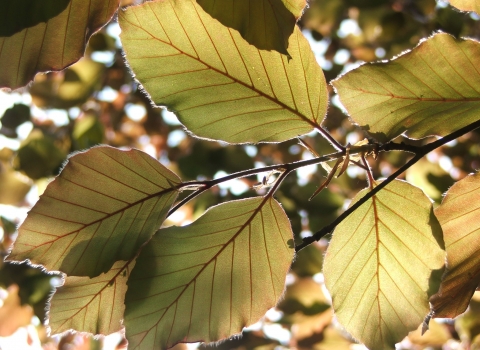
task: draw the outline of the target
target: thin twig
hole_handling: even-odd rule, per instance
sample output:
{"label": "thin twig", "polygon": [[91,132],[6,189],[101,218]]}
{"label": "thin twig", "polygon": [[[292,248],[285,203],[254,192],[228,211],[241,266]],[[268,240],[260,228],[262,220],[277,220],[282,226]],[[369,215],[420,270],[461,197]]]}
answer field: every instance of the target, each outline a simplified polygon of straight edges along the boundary
{"label": "thin twig", "polygon": [[[363,197],[345,211],[331,223],[315,233],[311,236],[303,238],[302,243],[295,247],[295,251],[297,252],[328,234],[332,232],[335,227],[339,224],[353,212],[377,193],[427,154],[445,144],[475,129],[480,127],[480,120],[473,123],[429,144],[419,147],[415,147],[415,156],[395,172],[382,182],[380,183]],[[381,147],[380,149],[385,151],[390,150],[405,150],[403,149],[399,149],[405,146],[405,144],[400,144],[388,143],[392,146],[387,147]],[[413,146],[406,145],[409,150],[407,151],[413,151]]]}
{"label": "thin twig", "polygon": [[374,184],[374,180],[372,172],[370,167],[364,155],[363,156],[362,154],[361,159],[364,165],[365,169],[367,173],[368,183],[370,189],[372,189]]}
{"label": "thin twig", "polygon": [[338,150],[343,152],[345,151],[345,147],[341,145],[338,141],[334,139],[332,135],[325,129],[323,127],[319,126],[320,127],[316,127],[316,128],[319,132],[321,134],[325,137],[334,148]]}
{"label": "thin twig", "polygon": [[190,194],[182,200],[169,210],[166,217],[167,218],[177,210],[184,205],[194,198],[198,196],[202,193],[208,190],[211,186],[204,186],[200,188]]}

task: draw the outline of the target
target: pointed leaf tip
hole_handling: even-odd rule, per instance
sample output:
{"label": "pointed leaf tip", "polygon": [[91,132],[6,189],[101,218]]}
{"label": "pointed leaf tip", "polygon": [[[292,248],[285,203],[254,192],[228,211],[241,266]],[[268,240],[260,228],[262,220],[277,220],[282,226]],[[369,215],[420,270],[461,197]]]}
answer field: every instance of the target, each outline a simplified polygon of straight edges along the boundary
{"label": "pointed leaf tip", "polygon": [[156,160],[139,150],[122,151],[111,147],[102,146],[72,156],[59,176],[50,183],[19,229],[19,234],[8,260],[23,260],[28,259],[34,264],[40,264],[52,271],[61,271],[69,275],[94,277],[109,270],[115,261],[132,259],[142,244],[148,240],[161,225],[169,209],[177,197],[177,192],[171,184],[180,184],[180,179]]}
{"label": "pointed leaf tip", "polygon": [[275,50],[283,54],[288,55],[288,41],[295,28],[296,21],[301,15],[306,4],[306,0],[260,0],[236,2],[232,0],[217,1],[211,0],[197,0],[198,4],[208,13],[214,18],[218,20],[224,25],[238,31],[245,40],[259,49],[264,50]]}
{"label": "pointed leaf tip", "polygon": [[381,62],[363,65],[349,72],[332,82],[351,118],[373,137],[382,142],[388,141],[403,133],[412,138],[418,139],[433,135],[444,136],[478,120],[478,110],[480,106],[480,71],[477,67],[476,59],[480,56],[480,43],[474,40],[458,40],[448,34],[439,33],[420,43],[411,51],[385,63]]}
{"label": "pointed leaf tip", "polygon": [[193,0],[163,0],[129,8],[119,14],[119,22],[122,29],[121,38],[129,65],[155,104],[164,105],[176,113],[182,123],[192,132],[199,137],[235,143],[281,142],[309,132],[320,125],[326,112],[328,98],[325,78],[306,39],[296,26],[290,38],[289,51],[292,59],[273,51],[262,51],[247,43],[236,31],[226,27],[210,16]]}
{"label": "pointed leaf tip", "polygon": [[[339,321],[354,337],[362,342],[371,350],[394,349],[395,344],[420,325],[430,310],[428,299],[435,291],[431,291],[431,285],[438,285],[440,277],[436,270],[443,270],[445,255],[438,242],[441,237],[441,231],[432,214],[432,204],[429,198],[419,189],[403,181],[395,180],[361,206],[339,225],[335,230],[324,260],[324,271],[326,286],[332,295],[333,307]],[[368,189],[357,194],[352,204],[364,196]]]}
{"label": "pointed leaf tip", "polygon": [[480,246],[480,223],[478,219],[480,214],[480,173],[467,176],[458,182],[450,188],[439,207],[434,212],[442,226],[447,254],[447,269],[439,290],[431,299],[435,317],[446,318],[454,318],[465,312],[475,291],[480,284],[480,256],[478,247]]}
{"label": "pointed leaf tip", "polygon": [[293,236],[288,218],[278,202],[271,198],[258,197],[250,199],[223,203],[210,209],[193,224],[182,227],[172,227],[159,230],[148,245],[142,250],[128,283],[125,318],[126,334],[131,349],[166,349],[180,342],[215,341],[240,332],[242,328],[258,321],[266,311],[277,303],[285,288],[285,279],[295,252],[287,243]]}

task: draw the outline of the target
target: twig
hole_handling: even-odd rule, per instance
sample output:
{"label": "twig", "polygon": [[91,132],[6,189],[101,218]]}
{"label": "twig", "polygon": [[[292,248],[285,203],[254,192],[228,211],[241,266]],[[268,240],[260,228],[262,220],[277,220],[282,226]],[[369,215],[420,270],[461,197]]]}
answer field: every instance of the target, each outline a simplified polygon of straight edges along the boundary
{"label": "twig", "polygon": [[413,151],[415,148],[415,156],[395,172],[382,182],[380,183],[363,197],[345,211],[331,223],[315,233],[311,236],[303,238],[302,243],[295,247],[295,251],[297,252],[328,234],[339,224],[353,212],[377,193],[413,165],[430,152],[451,141],[475,129],[480,127],[480,120],[479,120],[444,137],[421,147],[409,146],[410,145],[389,143],[391,146],[387,147],[380,147],[380,149],[385,151],[390,150],[404,150],[403,147],[408,146],[409,151]]}
{"label": "twig", "polygon": [[345,151],[345,147],[341,145],[338,141],[333,138],[332,136],[327,130],[320,126],[316,127],[316,128],[319,132],[321,134],[325,137],[334,148],[338,150],[343,152]]}

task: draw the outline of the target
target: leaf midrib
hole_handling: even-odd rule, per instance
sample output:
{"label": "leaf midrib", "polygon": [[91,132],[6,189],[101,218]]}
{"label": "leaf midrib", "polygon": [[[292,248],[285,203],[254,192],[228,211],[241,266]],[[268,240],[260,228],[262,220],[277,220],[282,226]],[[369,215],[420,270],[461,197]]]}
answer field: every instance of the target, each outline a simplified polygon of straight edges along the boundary
{"label": "leaf midrib", "polygon": [[[266,195],[258,207],[254,210],[252,214],[248,219],[228,241],[224,243],[222,248],[208,261],[204,265],[194,277],[186,284],[185,284],[183,289],[173,301],[167,306],[159,310],[166,310],[154,325],[145,331],[144,330],[145,335],[139,343],[140,344],[148,333],[161,322],[163,318],[166,314],[168,310],[175,304],[177,304],[179,300],[192,283],[195,283],[197,279],[202,273],[211,263],[216,261],[219,256],[243,231],[253,220],[255,217],[261,210],[266,203],[272,197]],[[167,338],[166,344],[168,345],[170,338]],[[172,323],[171,330],[174,328]],[[189,335],[187,333],[186,339]]]}
{"label": "leaf midrib", "polygon": [[[259,95],[277,104],[311,125],[315,128],[320,128],[319,124],[315,121],[310,120],[309,118],[298,111],[288,106],[279,100],[268,95],[252,86],[249,85],[233,77],[226,72],[224,72],[206,63],[199,58],[191,55],[178,48],[171,43],[168,43],[158,38],[146,29],[131,22],[122,14],[124,20],[133,26],[149,34],[154,39],[177,50],[182,54],[204,65],[219,74],[232,80],[236,83],[241,85],[253,91]],[[154,10],[150,9],[157,19],[158,22],[164,32],[168,36],[157,16]],[[223,60],[217,50],[217,54],[223,65]],[[177,15],[178,22],[183,26],[183,24]],[[198,17],[199,21],[204,25],[202,18]],[[186,36],[190,41],[190,36],[184,31]],[[214,42],[210,38],[210,41],[215,48],[216,49]],[[136,12],[133,11],[134,15],[138,18]],[[232,39],[236,47],[236,43],[232,37]],[[241,55],[237,47],[237,51],[241,57]],[[265,70],[265,73],[269,79],[269,76]],[[191,47],[195,50],[193,43]],[[310,101],[310,96],[307,97]],[[176,15],[175,9],[174,11]]]}
{"label": "leaf midrib", "polygon": [[[367,94],[374,95],[390,97],[394,99],[413,100],[427,102],[443,102],[447,103],[470,102],[480,102],[480,97],[472,97],[459,99],[445,98],[427,98],[415,96],[415,97],[400,96],[392,93],[382,93],[370,91],[359,88],[355,88],[349,87],[350,90],[357,91]],[[350,98],[356,98],[356,96]]]}
{"label": "leaf midrib", "polygon": [[[106,215],[102,218],[101,218],[89,223],[83,224],[66,220],[41,213],[37,212],[31,212],[33,213],[54,219],[81,225],[81,227],[73,231],[57,236],[53,239],[40,244],[31,249],[32,250],[44,245],[49,244],[58,240],[66,237],[72,234],[77,233],[83,229],[87,227],[103,221],[110,218],[131,208],[137,205],[156,197],[176,190],[176,188],[168,188],[150,195],[146,197],[136,201],[124,207]],[[36,232],[42,234],[46,234],[46,233],[29,229],[27,231]]]}
{"label": "leaf midrib", "polygon": [[[130,260],[125,262],[125,263],[119,270],[112,278],[105,281],[98,282],[98,283],[105,284],[99,291],[93,294],[91,299],[84,305],[78,308],[78,311],[69,317],[59,321],[65,321],[55,329],[60,329],[67,322],[77,316],[80,312],[91,304],[95,298],[99,297],[99,296],[106,288],[110,286],[110,283],[114,282],[114,288],[116,288],[116,283],[117,283],[116,279],[122,272],[126,270],[128,266],[132,261],[134,259],[130,259]],[[61,299],[61,301],[73,299],[78,299],[78,297],[74,297],[72,298],[65,298]],[[64,312],[70,310],[61,310]],[[78,286],[72,286],[72,288],[77,287]],[[114,311],[112,307],[112,313]]]}

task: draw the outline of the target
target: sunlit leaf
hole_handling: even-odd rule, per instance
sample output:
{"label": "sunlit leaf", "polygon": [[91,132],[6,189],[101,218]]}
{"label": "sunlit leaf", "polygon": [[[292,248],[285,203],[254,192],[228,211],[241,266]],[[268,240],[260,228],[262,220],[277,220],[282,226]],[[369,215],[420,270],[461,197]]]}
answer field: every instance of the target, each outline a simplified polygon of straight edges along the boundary
{"label": "sunlit leaf", "polygon": [[327,91],[324,77],[306,39],[297,27],[290,39],[289,49],[292,59],[273,51],[260,51],[246,42],[237,31],[226,27],[210,17],[198,4],[190,0],[163,0],[129,8],[118,16],[122,30],[121,36],[129,65],[156,105],[165,105],[176,113],[182,123],[191,131],[201,137],[236,143],[270,141],[283,141],[309,132],[320,125],[325,113],[327,104]]}
{"label": "sunlit leaf", "polygon": [[480,194],[480,172],[474,175],[470,175],[455,184],[447,193],[441,205],[436,209],[435,213],[443,229],[447,256],[447,270],[438,293],[433,296],[431,300],[436,317],[454,318],[465,311],[472,296],[480,283],[480,256],[479,252],[480,240],[480,203],[478,199]]}
{"label": "sunlit leaf", "polygon": [[127,281],[134,264],[123,261],[118,261],[113,266],[111,270],[92,279],[85,277],[67,277],[63,286],[58,288],[52,298],[49,313],[49,324],[53,334],[60,333],[72,329],[82,332],[106,335],[118,331],[122,328],[121,320],[124,314],[124,299],[127,288]]}
{"label": "sunlit leaf", "polygon": [[[336,228],[324,261],[324,270],[326,285],[332,296],[334,310],[339,321],[354,337],[362,342],[370,349],[393,349],[395,343],[400,341],[412,330],[418,327],[429,312],[428,298],[437,291],[445,258],[444,251],[440,248],[441,238],[441,229],[433,213],[432,203],[421,190],[405,182],[395,180],[355,211]],[[353,202],[357,201],[367,193],[368,189],[358,193]]]}
{"label": "sunlit leaf", "polygon": [[475,61],[480,55],[480,44],[473,40],[458,40],[447,34],[439,33],[421,43],[412,51],[386,63],[366,64],[346,74],[333,82],[342,103],[346,108],[352,119],[379,141],[388,141],[405,132],[408,137],[421,138],[431,135],[443,136],[474,122],[479,119],[478,112],[480,105],[480,72]]}
{"label": "sunlit leaf", "polygon": [[440,323],[434,320],[430,320],[429,325],[429,329],[423,334],[422,325],[416,330],[408,335],[410,342],[418,346],[419,348],[424,349],[429,347],[432,348],[442,348],[442,345],[446,344],[452,337],[452,335],[448,328],[448,323]]}
{"label": "sunlit leaf", "polygon": [[177,195],[174,186],[181,181],[177,176],[148,155],[138,150],[122,151],[109,147],[98,147],[71,157],[59,177],[49,184],[46,190],[19,229],[19,234],[8,260],[22,260],[29,259],[32,263],[44,265],[48,270],[59,270],[69,275],[94,277],[109,270],[115,261],[132,259],[142,244],[148,240],[160,226]]}
{"label": "sunlit leaf", "polygon": [[293,238],[289,221],[280,205],[272,198],[258,197],[245,200],[227,202],[212,208],[190,226],[166,228],[158,231],[149,244],[142,250],[128,283],[126,300],[125,325],[130,349],[167,348],[179,342],[215,341],[240,332],[242,328],[256,322],[270,308],[276,304],[284,289],[285,279],[294,254],[287,242]]}
{"label": "sunlit leaf", "polygon": [[478,0],[450,0],[450,4],[455,7],[463,11],[475,11],[476,13],[480,13],[480,1]]}
{"label": "sunlit leaf", "polygon": [[[8,11],[2,11],[2,15],[12,18],[7,24],[2,23],[0,30],[0,86],[14,89],[26,85],[38,72],[55,71],[61,70],[77,61],[83,56],[87,41],[94,32],[98,30],[109,21],[119,6],[119,0],[86,0],[54,1],[27,1],[22,0],[13,2],[7,6]],[[21,19],[24,15],[27,19]]]}
{"label": "sunlit leaf", "polygon": [[306,0],[261,0],[237,1],[231,0],[227,1],[203,0],[197,0],[198,4],[202,6],[205,11],[224,25],[239,31],[242,36],[245,40],[259,49],[266,50],[275,50],[284,54],[288,54],[287,50],[289,37],[293,32],[295,27],[296,19],[300,17],[306,4]]}

